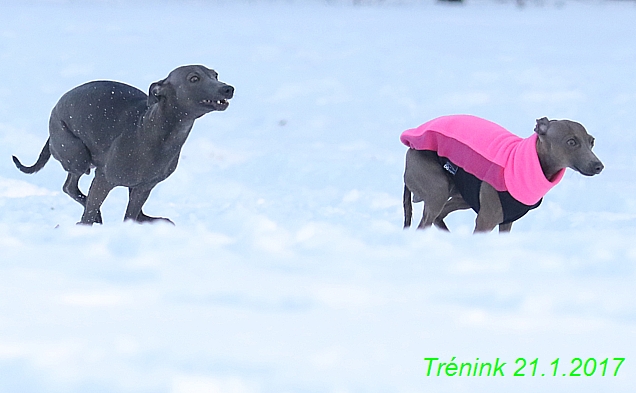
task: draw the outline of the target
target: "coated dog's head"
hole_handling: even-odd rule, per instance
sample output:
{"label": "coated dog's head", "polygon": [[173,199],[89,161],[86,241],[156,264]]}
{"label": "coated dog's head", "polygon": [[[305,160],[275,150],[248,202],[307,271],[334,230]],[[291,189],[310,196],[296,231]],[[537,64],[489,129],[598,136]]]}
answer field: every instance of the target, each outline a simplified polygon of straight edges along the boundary
{"label": "coated dog's head", "polygon": [[201,65],[188,65],[179,67],[172,71],[167,78],[152,84],[149,89],[148,104],[150,106],[164,100],[169,100],[170,104],[185,112],[193,114],[196,118],[212,111],[224,111],[229,105],[228,100],[232,98],[234,93],[234,88],[218,80],[218,72]]}
{"label": "coated dog's head", "polygon": [[580,123],[568,120],[549,120],[545,117],[537,120],[535,131],[538,134],[540,143],[544,145],[541,150],[546,152],[549,157],[543,157],[562,168],[569,167],[586,176],[592,176],[600,173],[604,167],[602,163],[592,151],[594,144],[594,139]]}

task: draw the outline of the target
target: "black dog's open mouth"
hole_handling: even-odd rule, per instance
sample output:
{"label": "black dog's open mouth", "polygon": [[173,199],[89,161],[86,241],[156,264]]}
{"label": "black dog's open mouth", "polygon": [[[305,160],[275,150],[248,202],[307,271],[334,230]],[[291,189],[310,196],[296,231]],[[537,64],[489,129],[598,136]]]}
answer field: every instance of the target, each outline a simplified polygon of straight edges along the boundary
{"label": "black dog's open mouth", "polygon": [[200,101],[200,103],[205,106],[213,108],[213,110],[221,111],[226,109],[229,105],[229,101],[226,99],[222,99],[214,100],[207,99]]}

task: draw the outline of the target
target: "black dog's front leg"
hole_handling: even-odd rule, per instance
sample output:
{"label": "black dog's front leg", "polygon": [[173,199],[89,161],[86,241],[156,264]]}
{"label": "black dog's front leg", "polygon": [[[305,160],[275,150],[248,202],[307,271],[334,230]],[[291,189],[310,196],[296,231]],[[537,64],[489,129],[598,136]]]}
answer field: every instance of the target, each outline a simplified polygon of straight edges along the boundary
{"label": "black dog's front leg", "polygon": [[155,217],[149,216],[144,214],[141,210],[136,221],[140,223],[149,222],[153,222],[158,220],[167,222],[173,225],[175,225],[173,221],[167,218],[163,217]]}
{"label": "black dog's front leg", "polygon": [[142,208],[149,196],[152,188],[148,189],[136,188],[129,188],[129,201],[124,219],[125,221],[130,220],[134,220],[140,223],[147,222],[152,222],[158,220],[166,221],[174,225],[172,221],[166,218],[160,217],[154,217],[148,216],[143,213]]}

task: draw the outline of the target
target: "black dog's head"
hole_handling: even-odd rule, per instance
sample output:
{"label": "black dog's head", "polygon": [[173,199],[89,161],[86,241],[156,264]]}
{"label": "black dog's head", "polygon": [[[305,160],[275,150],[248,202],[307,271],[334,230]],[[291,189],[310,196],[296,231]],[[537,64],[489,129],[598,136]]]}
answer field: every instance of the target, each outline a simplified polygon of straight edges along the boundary
{"label": "black dog's head", "polygon": [[149,106],[165,100],[181,111],[199,117],[211,111],[224,111],[229,105],[228,100],[232,98],[234,93],[234,88],[218,80],[218,72],[201,65],[188,65],[176,68],[163,80],[154,83],[150,86],[148,100]]}

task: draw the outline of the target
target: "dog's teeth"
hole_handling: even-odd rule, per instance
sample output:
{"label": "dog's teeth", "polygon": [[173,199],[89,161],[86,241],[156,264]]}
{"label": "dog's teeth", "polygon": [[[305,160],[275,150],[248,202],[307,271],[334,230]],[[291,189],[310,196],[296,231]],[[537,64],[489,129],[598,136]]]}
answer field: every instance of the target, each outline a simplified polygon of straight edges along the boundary
{"label": "dog's teeth", "polygon": [[228,103],[229,102],[225,99],[215,100],[205,99],[200,102],[204,104],[209,104],[224,105]]}

